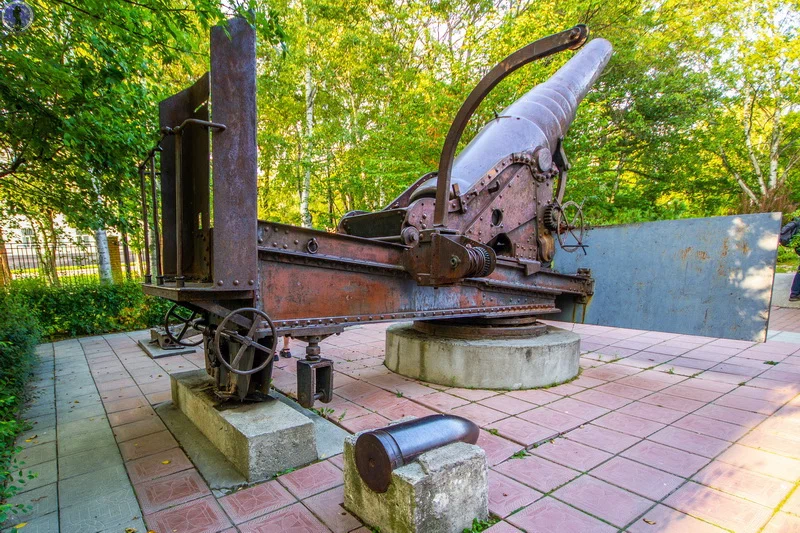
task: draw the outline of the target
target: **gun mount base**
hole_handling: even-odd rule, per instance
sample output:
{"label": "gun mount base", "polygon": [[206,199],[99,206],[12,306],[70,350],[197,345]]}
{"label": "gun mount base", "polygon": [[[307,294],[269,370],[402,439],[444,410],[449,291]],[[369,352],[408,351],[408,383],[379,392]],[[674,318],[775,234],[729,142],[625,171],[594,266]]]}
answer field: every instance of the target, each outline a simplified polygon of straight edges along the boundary
{"label": "gun mount base", "polygon": [[[545,333],[527,337],[458,338],[436,335],[420,331],[413,324],[398,324],[387,329],[385,365],[391,370],[407,377],[447,386],[486,389],[509,390],[529,389],[548,386],[565,382],[577,376],[579,370],[580,338],[578,334],[548,325]],[[447,328],[459,328],[448,324]]]}

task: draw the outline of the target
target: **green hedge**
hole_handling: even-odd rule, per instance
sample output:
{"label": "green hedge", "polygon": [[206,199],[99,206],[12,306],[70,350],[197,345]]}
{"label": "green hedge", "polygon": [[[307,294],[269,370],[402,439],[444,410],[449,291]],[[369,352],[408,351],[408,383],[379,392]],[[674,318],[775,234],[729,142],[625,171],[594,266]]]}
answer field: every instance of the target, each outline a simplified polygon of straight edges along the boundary
{"label": "green hedge", "polygon": [[133,282],[114,284],[90,283],[59,286],[48,286],[36,280],[21,280],[13,283],[9,291],[21,300],[26,307],[36,312],[42,325],[44,336],[52,340],[62,338],[144,329],[161,323],[170,303],[162,299],[144,295],[140,284]]}
{"label": "green hedge", "polygon": [[26,429],[25,423],[18,418],[19,409],[22,402],[25,386],[33,366],[35,349],[41,338],[41,328],[36,313],[27,308],[23,299],[7,292],[0,292],[0,524],[13,512],[12,506],[6,503],[7,499],[20,490],[19,486],[32,476],[28,474],[21,474],[22,463],[18,463],[15,458],[20,449],[14,445],[17,435]]}

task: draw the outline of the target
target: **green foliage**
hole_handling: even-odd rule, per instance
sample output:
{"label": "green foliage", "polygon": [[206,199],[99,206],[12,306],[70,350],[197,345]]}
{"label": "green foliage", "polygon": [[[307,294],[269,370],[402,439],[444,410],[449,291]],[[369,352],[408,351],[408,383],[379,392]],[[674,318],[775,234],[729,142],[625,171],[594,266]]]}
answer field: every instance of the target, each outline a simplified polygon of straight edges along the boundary
{"label": "green foliage", "polygon": [[171,304],[162,299],[144,295],[140,285],[134,282],[128,282],[117,284],[102,284],[98,282],[77,285],[49,286],[36,280],[21,280],[13,283],[10,291],[38,316],[43,328],[43,334],[50,339],[141,329],[162,324],[164,315]]}
{"label": "green foliage", "polygon": [[14,446],[15,437],[25,429],[25,424],[17,416],[22,401],[25,385],[34,361],[34,351],[41,337],[41,331],[37,317],[25,305],[23,299],[7,293],[0,293],[0,372],[0,524],[20,509],[6,503],[9,498],[21,490],[21,484],[35,476],[23,470],[24,463],[17,461],[16,456],[22,448]]}
{"label": "green foliage", "polygon": [[491,516],[486,520],[481,520],[474,518],[472,523],[472,527],[468,529],[466,527],[463,531],[463,533],[479,533],[484,531],[500,521],[500,518],[495,516]]}

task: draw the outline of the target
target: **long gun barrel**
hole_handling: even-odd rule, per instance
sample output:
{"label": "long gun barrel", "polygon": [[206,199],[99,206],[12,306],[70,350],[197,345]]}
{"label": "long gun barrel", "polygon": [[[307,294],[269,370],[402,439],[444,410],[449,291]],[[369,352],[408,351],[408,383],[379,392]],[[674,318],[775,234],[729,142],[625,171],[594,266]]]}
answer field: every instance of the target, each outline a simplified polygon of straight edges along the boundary
{"label": "long gun barrel", "polygon": [[[467,190],[501,159],[512,153],[546,147],[554,154],[559,138],[564,137],[575,117],[577,107],[604,69],[612,54],[612,46],[606,39],[597,38],[589,42],[548,80],[534,88],[504,110],[499,116],[488,123],[457,156],[453,164],[451,184],[457,184],[461,191]],[[434,195],[436,188],[435,177],[418,188],[411,199]]]}

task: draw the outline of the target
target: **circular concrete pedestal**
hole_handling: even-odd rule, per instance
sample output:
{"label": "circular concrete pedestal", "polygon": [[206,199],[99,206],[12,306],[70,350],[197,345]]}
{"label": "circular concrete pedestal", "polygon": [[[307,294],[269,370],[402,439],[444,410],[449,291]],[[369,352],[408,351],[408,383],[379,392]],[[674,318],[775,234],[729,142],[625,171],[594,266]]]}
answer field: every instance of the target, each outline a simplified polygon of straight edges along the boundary
{"label": "circular concrete pedestal", "polygon": [[545,334],[534,337],[470,340],[435,336],[415,330],[411,323],[394,325],[388,328],[386,338],[385,364],[390,370],[405,376],[436,384],[457,387],[496,389],[527,389],[562,383],[575,377],[579,372],[580,336],[572,332],[550,326]]}

